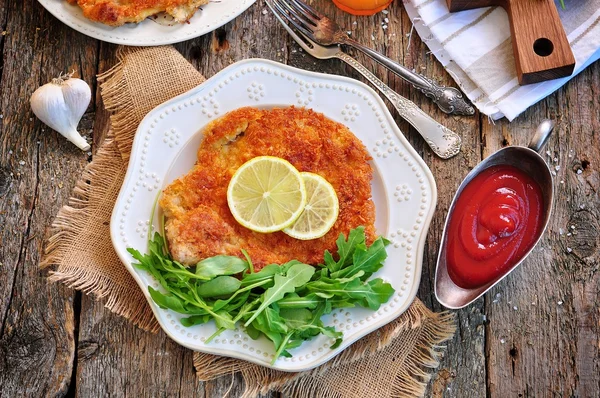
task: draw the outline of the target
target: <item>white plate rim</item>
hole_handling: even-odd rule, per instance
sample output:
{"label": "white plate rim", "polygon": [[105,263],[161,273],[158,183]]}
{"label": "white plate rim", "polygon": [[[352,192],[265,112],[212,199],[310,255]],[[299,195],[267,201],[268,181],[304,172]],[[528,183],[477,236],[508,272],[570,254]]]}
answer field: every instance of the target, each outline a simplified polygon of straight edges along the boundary
{"label": "white plate rim", "polygon": [[[202,6],[211,12],[208,23],[202,20],[202,11],[197,11],[187,26],[179,25],[172,26],[174,32],[179,26],[185,30],[183,34],[172,33],[166,35],[162,32],[154,36],[149,36],[141,31],[136,35],[132,36],[128,34],[131,29],[144,29],[145,25],[151,24],[158,25],[148,19],[137,24],[128,24],[118,27],[111,27],[86,19],[83,15],[79,7],[68,4],[66,0],[37,0],[41,5],[57,19],[73,29],[87,36],[103,41],[115,44],[134,46],[155,46],[173,44],[189,40],[211,32],[234,19],[254,4],[256,0],[227,0],[231,3],[238,2],[230,12],[219,17],[212,17],[211,13],[215,12],[226,3],[216,2]],[[198,27],[196,30],[188,29],[189,25]]]}
{"label": "white plate rim", "polygon": [[[334,75],[308,71],[265,59],[253,58],[234,63],[193,89],[159,105],[147,114],[140,124],[134,139],[129,165],[111,217],[110,229],[112,242],[121,261],[133,277],[147,299],[156,318],[164,332],[177,343],[190,349],[202,352],[245,360],[266,367],[288,372],[298,372],[312,369],[328,361],[358,340],[384,326],[394,320],[407,310],[415,299],[420,282],[425,244],[430,224],[437,205],[437,188],[435,180],[430,170],[423,160],[406,139],[396,124],[386,105],[376,92],[364,83],[344,76]],[[363,333],[359,336],[351,339],[345,337],[341,349],[330,350],[318,363],[314,363],[304,367],[284,367],[279,361],[274,365],[270,365],[253,357],[237,351],[220,348],[216,351],[207,345],[196,346],[188,344],[173,333],[163,323],[159,314],[159,309],[150,296],[147,290],[148,285],[144,282],[130,263],[130,258],[129,254],[118,249],[116,243],[119,238],[117,226],[118,215],[117,210],[124,200],[125,193],[123,189],[131,178],[132,166],[143,139],[139,131],[162,109],[169,108],[185,99],[207,89],[230,71],[248,64],[254,64],[279,68],[299,76],[315,77],[357,86],[371,94],[393,131],[397,139],[403,144],[405,149],[420,166],[431,187],[430,205],[422,223],[423,227],[419,236],[414,264],[415,279],[409,290],[405,292],[409,298],[395,313],[393,318],[376,321]]]}

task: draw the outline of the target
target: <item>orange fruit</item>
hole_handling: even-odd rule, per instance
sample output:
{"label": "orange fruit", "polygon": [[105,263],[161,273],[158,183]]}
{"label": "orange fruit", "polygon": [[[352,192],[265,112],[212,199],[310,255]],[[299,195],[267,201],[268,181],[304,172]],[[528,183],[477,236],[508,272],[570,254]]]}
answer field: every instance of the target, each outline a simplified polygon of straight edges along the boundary
{"label": "orange fruit", "polygon": [[336,6],[344,11],[354,15],[372,15],[386,8],[394,0],[332,0]]}

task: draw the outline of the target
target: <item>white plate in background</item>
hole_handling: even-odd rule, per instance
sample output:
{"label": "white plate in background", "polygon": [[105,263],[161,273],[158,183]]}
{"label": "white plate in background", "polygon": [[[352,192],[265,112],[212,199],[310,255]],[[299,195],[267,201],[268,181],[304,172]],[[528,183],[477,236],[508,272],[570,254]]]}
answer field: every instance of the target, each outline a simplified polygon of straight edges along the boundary
{"label": "white plate in background", "polygon": [[38,0],[38,2],[57,18],[70,27],[88,36],[111,43],[134,46],[156,46],[182,42],[208,33],[227,23],[239,15],[253,4],[257,0],[212,0],[198,10],[188,23],[176,23],[172,26],[165,26],[148,19],[136,24],[130,23],[117,27],[113,27],[92,21],[84,17],[81,8],[75,5],[71,5],[65,0]]}

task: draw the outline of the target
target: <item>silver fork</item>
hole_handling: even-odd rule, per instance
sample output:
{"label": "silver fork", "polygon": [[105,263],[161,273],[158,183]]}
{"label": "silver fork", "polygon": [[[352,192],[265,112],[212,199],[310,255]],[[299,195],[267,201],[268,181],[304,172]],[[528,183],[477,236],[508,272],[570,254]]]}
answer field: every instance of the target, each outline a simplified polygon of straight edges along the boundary
{"label": "silver fork", "polygon": [[454,132],[440,124],[430,117],[412,102],[396,93],[374,75],[365,67],[349,55],[343,52],[338,45],[330,46],[321,46],[313,41],[301,32],[296,33],[283,19],[289,20],[289,15],[282,9],[279,0],[267,0],[266,3],[283,26],[299,45],[309,54],[318,59],[328,59],[337,58],[342,60],[354,68],[376,87],[380,90],[383,95],[391,102],[401,117],[411,124],[425,140],[435,154],[444,159],[450,158],[459,153],[461,146],[461,138]]}
{"label": "silver fork", "polygon": [[462,94],[457,88],[440,86],[430,79],[422,75],[413,72],[387,57],[369,48],[350,38],[347,33],[334,21],[314,8],[300,0],[273,0],[292,17],[288,19],[296,28],[317,43],[325,46],[346,44],[358,49],[386,67],[408,82],[432,100],[444,113],[466,115],[472,115],[476,112],[473,107],[464,99]]}

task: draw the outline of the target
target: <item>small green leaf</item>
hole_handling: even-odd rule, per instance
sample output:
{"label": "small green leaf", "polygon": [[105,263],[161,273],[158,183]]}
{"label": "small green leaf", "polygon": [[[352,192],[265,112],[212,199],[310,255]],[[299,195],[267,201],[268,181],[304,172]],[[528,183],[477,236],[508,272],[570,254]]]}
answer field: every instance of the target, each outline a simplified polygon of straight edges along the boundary
{"label": "small green leaf", "polygon": [[218,276],[227,275],[232,275],[240,273],[244,271],[248,268],[248,263],[240,258],[233,256],[218,255],[213,257],[208,258],[197,263],[195,274],[204,279],[212,279]]}
{"label": "small green leaf", "polygon": [[253,301],[245,303],[240,309],[237,315],[235,316],[234,321],[236,322],[242,319],[246,319],[254,310],[259,304],[262,297],[262,296],[259,297],[254,299]]}
{"label": "small green leaf", "polygon": [[183,318],[180,320],[182,325],[186,327],[190,327],[195,325],[204,324],[211,320],[213,318],[208,314],[206,315],[197,315],[191,316],[187,318]]}
{"label": "small green leaf", "polygon": [[281,309],[288,308],[304,308],[313,309],[324,300],[320,298],[314,294],[310,294],[304,297],[302,297],[295,293],[289,293],[282,299],[277,302],[277,303]]}
{"label": "small green leaf", "polygon": [[296,308],[292,309],[280,309],[280,315],[289,329],[297,329],[310,322],[313,317],[312,313],[310,310],[303,308]]}
{"label": "small green leaf", "polygon": [[277,359],[286,348],[286,346],[288,342],[292,336],[293,332],[289,332],[289,333],[285,335],[279,345],[276,345],[276,353],[271,363],[271,365],[273,365]]}
{"label": "small green leaf", "polygon": [[207,282],[201,284],[197,287],[197,291],[198,295],[204,298],[219,297],[228,296],[234,293],[239,289],[241,285],[241,281],[234,277],[228,276],[219,276]]}
{"label": "small green leaf", "polygon": [[224,311],[220,311],[216,313],[219,316],[215,317],[215,322],[218,328],[221,329],[221,328],[230,330],[235,329],[235,323],[232,318],[231,314],[228,313]]}
{"label": "small green leaf", "polygon": [[284,320],[280,316],[277,311],[271,308],[267,307],[256,319],[255,323],[254,321],[255,326],[258,325],[258,329],[264,331],[262,332],[270,331],[284,334],[288,332],[288,328]]}
{"label": "small green leaf", "polygon": [[182,301],[178,298],[172,295],[165,295],[149,286],[148,285],[148,290],[154,302],[160,307],[164,309],[170,309],[177,312],[182,313],[186,312]]}
{"label": "small green leaf", "polygon": [[301,263],[294,263],[287,271],[286,276],[275,274],[274,277],[274,286],[265,291],[262,304],[249,320],[245,323],[246,327],[250,323],[267,307],[273,303],[283,298],[286,293],[294,292],[295,288],[303,285],[307,283],[315,272],[314,267]]}
{"label": "small green leaf", "polygon": [[266,266],[258,272],[248,274],[244,274],[242,280],[242,286],[244,287],[255,283],[260,281],[269,280],[273,280],[273,276],[276,274],[281,273],[281,267],[276,264],[271,264]]}
{"label": "small green leaf", "polygon": [[[337,263],[334,259],[332,255],[329,251],[330,250],[326,250],[324,253],[324,262],[327,269],[332,270],[337,270]],[[343,235],[339,235],[342,236],[343,238]]]}
{"label": "small green leaf", "polygon": [[365,307],[367,307],[373,310],[379,310],[380,305],[388,301],[395,291],[392,286],[388,283],[382,282],[384,281],[379,278],[368,281],[366,285],[370,287],[370,293],[364,295],[362,299],[361,304]]}
{"label": "small green leaf", "polygon": [[364,227],[360,227],[350,230],[347,241],[342,233],[336,241],[339,259],[335,266],[329,269],[332,272],[338,271],[351,263],[353,254],[356,248],[359,247],[365,243],[365,236]]}
{"label": "small green leaf", "polygon": [[227,299],[219,299],[215,301],[212,305],[214,311],[218,311],[224,309],[230,313],[244,305],[247,301],[250,295],[250,291],[244,291],[244,293],[241,289],[236,291],[233,295]]}
{"label": "small green leaf", "polygon": [[257,340],[260,336],[262,333],[258,330],[251,324],[245,328],[246,333],[250,336],[248,337],[252,338],[253,340]]}
{"label": "small green leaf", "polygon": [[363,279],[366,279],[376,271],[382,267],[383,261],[388,257],[385,248],[385,241],[380,237],[367,249],[365,250],[359,247],[356,248],[353,254],[353,258],[352,265],[349,266],[331,274],[331,278],[343,278],[351,276],[360,271],[364,271]]}

